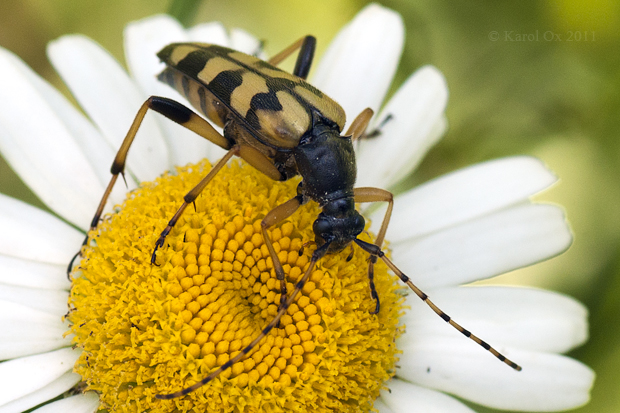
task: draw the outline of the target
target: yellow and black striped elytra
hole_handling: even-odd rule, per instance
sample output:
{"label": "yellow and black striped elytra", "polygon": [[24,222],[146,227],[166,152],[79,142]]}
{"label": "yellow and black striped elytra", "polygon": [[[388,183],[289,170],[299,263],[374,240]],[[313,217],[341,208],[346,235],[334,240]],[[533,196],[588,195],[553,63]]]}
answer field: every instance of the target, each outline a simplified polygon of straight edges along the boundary
{"label": "yellow and black striped elytra", "polygon": [[[375,136],[376,132],[365,133],[373,112],[368,108],[356,117],[345,134],[341,135],[345,122],[345,112],[336,102],[305,81],[311,66],[316,41],[308,35],[267,61],[220,46],[197,43],[176,43],[167,46],[157,54],[166,66],[158,78],[183,94],[195,109],[224,130],[220,134],[209,122],[184,105],[168,98],[152,96],[141,106],[112,164],[112,177],[91,223],[91,231],[98,225],[104,206],[119,175],[123,173],[128,151],[146,113],[150,108],[228,151],[224,156],[199,183],[184,196],[183,202],[155,243],[151,261],[156,266],[156,250],[164,246],[166,238],[188,205],[192,203],[211,180],[234,155],[238,156],[274,180],[286,180],[298,174],[302,178],[297,195],[267,213],[261,224],[262,234],[272,260],[276,276],[280,283],[281,300],[276,316],[247,347],[198,383],[175,393],[156,396],[161,399],[169,399],[185,395],[204,385],[245,357],[279,322],[304,286],[317,262],[326,254],[340,251],[353,242],[370,255],[368,273],[370,295],[376,302],[374,313],[380,310],[379,298],[374,285],[374,265],[379,258],[420,298],[437,314],[455,328],[517,371],[521,368],[454,321],[434,304],[385,255],[381,249],[393,209],[393,197],[390,192],[377,188],[355,188],[356,166],[353,141],[361,137]],[[290,295],[286,289],[285,274],[267,231],[271,227],[283,221],[309,200],[317,202],[322,209],[312,226],[317,247],[313,253],[308,267]],[[365,220],[355,209],[355,203],[388,202],[388,207],[373,245],[356,238],[364,230]],[[295,68],[292,75],[274,66],[299,49]]]}
{"label": "yellow and black striped elytra", "polygon": [[194,44],[171,44],[158,53],[158,57],[168,66],[158,78],[183,93],[194,106],[215,123],[223,127],[229,117],[229,112],[252,133],[252,138],[266,145],[282,151],[296,147],[316,122],[315,116],[322,117],[321,121],[341,131],[344,126],[345,114],[343,110],[337,103],[301,78],[277,68],[257,58],[220,46],[192,43]]}

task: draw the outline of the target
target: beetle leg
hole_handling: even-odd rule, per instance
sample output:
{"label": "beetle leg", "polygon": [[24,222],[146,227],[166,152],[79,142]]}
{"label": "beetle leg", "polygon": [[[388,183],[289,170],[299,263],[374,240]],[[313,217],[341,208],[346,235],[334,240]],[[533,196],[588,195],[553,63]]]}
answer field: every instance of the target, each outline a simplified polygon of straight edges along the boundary
{"label": "beetle leg", "polygon": [[308,75],[313,59],[316,43],[316,39],[312,36],[305,36],[294,43],[267,61],[272,65],[275,66],[277,65],[297,50],[300,49],[297,59],[293,74],[305,80]]}
{"label": "beetle leg", "polygon": [[191,386],[175,393],[154,396],[158,399],[170,399],[180,397],[186,395],[208,383],[218,376],[221,373],[226,370],[249,354],[260,342],[279,322],[282,317],[286,312],[306,283],[310,276],[315,266],[316,262],[325,255],[329,247],[330,243],[326,243],[317,249],[313,254],[307,269],[302,277],[297,283],[291,295],[284,303],[276,315],[272,320],[253,341],[236,355],[202,380]]}
{"label": "beetle leg", "polygon": [[[230,149],[232,145],[231,142],[214,129],[213,126],[190,109],[183,105],[173,100],[167,98],[155,96],[150,96],[142,105],[136,115],[133,122],[116,155],[111,168],[112,177],[103,195],[96,211],[90,225],[90,231],[94,230],[97,226],[106,203],[115,184],[119,174],[123,175],[127,156],[130,148],[142,122],[149,108],[161,114],[221,147],[225,149]],[[68,276],[71,271],[75,260],[80,254],[79,250],[69,264],[67,270]],[[89,239],[88,232],[82,245],[86,245]]]}
{"label": "beetle leg", "polygon": [[201,181],[184,196],[184,202],[171,219],[166,227],[162,232],[155,245],[151,258],[151,263],[156,265],[156,253],[159,247],[163,246],[165,239],[181,216],[188,205],[194,202],[206,186],[230,159],[233,156],[239,154],[239,146],[237,145],[231,148],[218,162]]}
{"label": "beetle leg", "polygon": [[[383,219],[381,227],[375,241],[375,245],[380,249],[384,240],[391,216],[393,207],[393,195],[389,191],[377,188],[367,187],[353,189],[355,202],[363,203],[368,202],[388,202],[388,207]],[[380,301],[374,285],[374,266],[377,260],[377,256],[372,254],[369,260],[368,275],[370,286],[371,296],[376,302],[376,309],[371,313],[375,314],[379,312],[380,306]]]}
{"label": "beetle leg", "polygon": [[270,159],[256,149],[248,145],[243,145],[239,147],[238,156],[245,160],[249,164],[268,177],[276,181],[282,181],[286,179]]}
{"label": "beetle leg", "polygon": [[461,333],[475,342],[494,355],[498,359],[517,371],[521,371],[522,367],[508,359],[487,343],[457,323],[449,316],[439,308],[429,299],[428,295],[419,289],[410,279],[410,278],[401,271],[387,258],[382,250],[376,245],[365,242],[356,238],[355,243],[372,256],[381,258],[390,269],[423,301],[439,316]]}
{"label": "beetle leg", "polygon": [[300,51],[297,58],[295,68],[294,66],[293,74],[305,80],[309,73],[312,63],[314,55],[316,44],[316,38],[312,36],[306,36],[303,41]]}
{"label": "beetle leg", "polygon": [[286,279],[285,274],[280,261],[274,248],[271,240],[267,232],[267,229],[281,222],[293,214],[304,202],[303,195],[297,195],[297,196],[271,210],[263,219],[261,223],[262,233],[271,258],[272,260],[277,279],[280,281],[281,287],[280,291],[281,295],[280,299],[279,310],[283,308],[286,302],[287,296]]}
{"label": "beetle leg", "polygon": [[371,139],[380,136],[382,133],[382,128],[395,117],[390,113],[372,130],[370,132],[366,133],[362,136],[362,139]]}
{"label": "beetle leg", "polygon": [[351,136],[351,140],[354,141],[363,135],[366,130],[374,112],[371,108],[366,108],[357,116],[351,124],[345,135],[346,136]]}

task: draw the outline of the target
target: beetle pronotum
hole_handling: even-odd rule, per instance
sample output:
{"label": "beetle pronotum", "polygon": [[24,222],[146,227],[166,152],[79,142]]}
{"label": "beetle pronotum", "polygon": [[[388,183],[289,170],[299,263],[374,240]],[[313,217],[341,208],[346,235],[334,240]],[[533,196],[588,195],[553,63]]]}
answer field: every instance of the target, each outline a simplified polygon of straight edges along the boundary
{"label": "beetle pronotum", "polygon": [[[345,134],[341,136],[346,114],[338,104],[305,81],[312,63],[316,40],[307,35],[267,61],[220,46],[196,43],[179,43],[168,45],[157,54],[167,66],[158,78],[184,95],[199,112],[224,129],[222,135],[206,120],[187,107],[169,98],[150,96],[139,110],[111,166],[112,177],[91,223],[91,230],[96,228],[107,200],[119,174],[123,174],[128,151],[147,111],[152,109],[228,151],[224,156],[198,184],[185,195],[184,201],[161,234],[154,247],[151,263],[156,265],[156,251],[163,246],[166,238],[188,205],[192,203],[211,180],[234,155],[238,156],[272,179],[283,181],[297,175],[302,177],[296,196],[270,211],[261,222],[262,233],[281,287],[281,298],[277,314],[255,339],[238,354],[196,384],[174,393],[155,396],[161,399],[169,399],[185,395],[204,385],[247,355],[279,322],[305,284],[317,262],[327,253],[338,252],[353,242],[370,255],[368,271],[370,293],[376,304],[374,314],[381,308],[373,279],[373,266],[379,258],[421,299],[446,322],[490,352],[501,361],[518,371],[522,368],[505,357],[488,344],[458,324],[429,300],[427,295],[387,258],[381,248],[389,223],[394,199],[390,192],[377,188],[355,188],[356,168],[353,141],[363,136],[373,113],[369,108],[358,115]],[[285,273],[266,230],[283,221],[309,200],[317,202],[322,210],[313,225],[317,247],[305,272],[289,295],[286,288]],[[388,206],[374,244],[356,238],[364,230],[365,220],[355,209],[355,203],[387,202]],[[274,67],[298,49],[298,57],[292,74]]]}

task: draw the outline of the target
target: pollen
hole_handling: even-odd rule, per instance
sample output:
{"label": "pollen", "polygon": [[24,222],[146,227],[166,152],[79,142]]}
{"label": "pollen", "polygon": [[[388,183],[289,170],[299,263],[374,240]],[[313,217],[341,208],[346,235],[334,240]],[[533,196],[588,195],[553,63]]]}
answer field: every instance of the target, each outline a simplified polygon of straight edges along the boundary
{"label": "pollen", "polygon": [[[100,411],[119,412],[155,411],[160,412],[349,412],[372,411],[373,404],[388,379],[394,375],[398,353],[394,343],[400,332],[397,321],[403,310],[402,287],[381,262],[376,264],[374,277],[382,308],[378,314],[370,314],[376,305],[369,292],[368,255],[355,246],[320,259],[308,281],[280,321],[247,355],[207,384],[182,397],[169,400],[155,399],[156,395],[174,393],[195,384],[240,353],[258,336],[278,312],[281,285],[261,231],[261,220],[272,209],[295,196],[298,180],[276,183],[242,162],[232,162],[221,170],[194,203],[188,207],[156,254],[156,265],[151,265],[151,256],[159,235],[181,204],[184,196],[212,167],[207,161],[175,170],[130,192],[125,202],[108,215],[90,235],[90,242],[82,250],[83,259],[73,272],[68,314],[74,345],[83,351],[73,370],[81,375],[85,388],[100,394]],[[315,245],[312,224],[321,210],[312,201],[268,231],[286,276],[287,293],[291,293],[307,268]],[[365,232],[360,238],[372,243],[372,236]]]}

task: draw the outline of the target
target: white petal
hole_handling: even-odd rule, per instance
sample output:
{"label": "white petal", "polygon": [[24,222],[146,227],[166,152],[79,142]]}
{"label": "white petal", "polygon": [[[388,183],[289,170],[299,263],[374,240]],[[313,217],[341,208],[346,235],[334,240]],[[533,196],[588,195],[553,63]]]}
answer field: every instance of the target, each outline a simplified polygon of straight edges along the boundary
{"label": "white petal", "polygon": [[65,348],[51,352],[11,360],[0,363],[0,386],[3,390],[0,394],[0,406],[43,388],[72,369],[75,362],[79,356],[81,351],[75,351],[68,348]]}
{"label": "white petal", "polygon": [[191,41],[214,44],[226,47],[230,47],[230,40],[226,29],[222,23],[218,22],[210,22],[199,24],[187,30],[187,34]]}
{"label": "white petal", "polygon": [[0,254],[7,255],[42,262],[67,265],[74,253],[78,251],[83,240],[84,235],[79,232],[52,215],[30,205],[4,195],[0,193],[0,225],[4,236],[0,237]]}
{"label": "white petal", "polygon": [[376,4],[371,4],[363,9],[348,25],[343,28],[329,46],[319,65],[311,83],[339,103],[345,110],[349,123],[365,108],[370,107],[377,113],[386,94],[395,72],[403,48],[404,28],[400,14]]}
{"label": "white petal", "polygon": [[[92,198],[91,202],[99,201],[103,187],[107,185],[110,180],[110,166],[114,157],[116,150],[112,148],[90,121],[77,109],[55,88],[35,73],[28,69],[23,71],[49,107],[63,123],[69,132],[74,143],[80,148],[99,179],[100,185],[88,184],[90,188],[79,188],[83,195]],[[124,191],[118,191],[111,194],[112,205],[119,200],[124,199]],[[88,170],[81,169],[79,173],[89,177]],[[58,169],[55,163],[51,165],[54,170]],[[44,139],[50,139],[49,132]],[[56,145],[62,143],[54,139]],[[68,203],[63,197],[63,205]],[[89,216],[92,217],[93,212],[89,210]],[[72,215],[76,208],[72,207]],[[38,144],[32,147],[39,148]],[[72,184],[67,181],[67,185]]]}
{"label": "white petal", "polygon": [[22,412],[33,408],[38,405],[54,398],[70,389],[78,383],[81,379],[80,375],[72,372],[67,372],[49,384],[32,393],[8,403],[0,407],[0,413]]}
{"label": "white petal", "polygon": [[157,85],[162,84],[154,77],[165,67],[156,55],[162,48],[171,43],[188,41],[188,37],[180,23],[168,15],[157,15],[129,23],[124,30],[124,50],[129,72],[146,95]]}
{"label": "white petal", "polygon": [[[70,283],[66,274],[67,263],[61,264],[50,264],[24,259],[12,257],[0,254],[0,283],[10,285],[47,289],[66,290],[70,289]],[[80,244],[76,244],[76,253]]]}
{"label": "white petal", "polygon": [[25,182],[49,208],[79,226],[87,227],[97,203],[97,198],[103,189],[95,171],[91,166],[78,141],[79,136],[72,136],[73,133],[83,134],[86,143],[100,142],[99,138],[91,127],[51,86],[41,79],[17,57],[4,49],[0,49],[0,94],[0,148],[5,158]]}
{"label": "white petal", "polygon": [[[6,404],[0,407],[0,413],[22,412],[30,409],[40,404],[52,399],[70,389],[80,381],[81,379],[80,375],[72,372],[67,372],[47,385],[27,395]],[[74,410],[65,410],[67,411],[74,412]]]}
{"label": "white petal", "polygon": [[[64,130],[57,130],[63,136],[63,140],[53,138],[53,143],[58,146],[67,145],[76,145],[80,148],[100,180],[101,185],[107,184],[110,178],[109,167],[114,154],[111,148],[98,131],[83,114],[72,105],[60,92],[30,69],[18,58],[13,56],[14,62],[25,80],[29,81],[43,100],[47,110],[53,111],[69,133],[69,137],[65,136]],[[27,109],[32,113],[40,114],[39,109],[31,106]],[[49,126],[45,131],[44,138],[50,140],[50,132]],[[87,188],[80,188],[85,196],[89,193]],[[58,168],[56,164],[52,164],[54,173]],[[64,142],[67,138],[72,138],[72,142]],[[102,166],[102,160],[105,161],[105,167]],[[31,145],[36,149],[39,145]],[[27,139],[28,135],[21,138]],[[69,151],[75,151],[72,147]],[[92,191],[98,188],[91,188]]]}
{"label": "white petal", "polygon": [[[380,413],[394,413],[393,409],[392,411],[380,398],[376,400],[375,401],[373,407],[375,409]],[[0,413],[2,413],[1,410]]]}
{"label": "white petal", "polygon": [[391,379],[386,385],[390,391],[382,391],[381,395],[381,399],[390,409],[393,413],[473,413],[473,411],[455,399],[442,393],[414,385],[398,379]]}
{"label": "white petal", "polygon": [[67,310],[67,304],[68,292],[63,290],[55,290],[23,287],[6,285],[0,284],[0,300],[16,303],[57,316],[59,319]]}
{"label": "white petal", "polygon": [[[178,22],[169,16],[159,15],[131,23],[126,27],[124,35],[126,60],[128,64],[130,72],[140,87],[144,96],[164,96],[180,102],[187,106],[191,107],[188,101],[169,86],[159,81],[156,76],[166,67],[159,60],[157,53],[168,44],[176,42],[186,42],[191,40]],[[208,147],[214,145],[178,124],[160,115],[153,117],[163,132],[170,151],[171,163],[175,165],[184,165],[190,162],[197,162],[208,155]]]}
{"label": "white petal", "polygon": [[[453,225],[473,219],[522,201],[553,184],[557,179],[538,159],[524,156],[499,159],[478,164],[454,172],[435,179],[401,195],[396,198],[391,222],[395,224],[389,227],[386,238],[395,243],[443,229]],[[384,208],[371,215],[373,229],[378,227],[383,217]]]}
{"label": "white petal", "polygon": [[[529,350],[561,353],[583,344],[587,339],[587,309],[574,299],[554,292],[525,288],[497,287],[478,287],[442,288],[428,293],[432,302],[452,317],[458,323],[493,346],[507,345]],[[459,337],[460,333],[445,323],[416,296],[412,294],[407,297],[406,303],[411,309],[401,318],[401,322],[406,325],[406,333],[400,338],[404,345],[419,338],[432,336]]]}
{"label": "white petal", "polygon": [[400,269],[411,277],[414,283],[423,289],[452,285],[457,285],[487,278],[541,261],[563,252],[570,246],[572,238],[561,209],[555,206],[525,204],[516,206],[429,235],[421,238],[395,244],[393,248],[393,261]]}
{"label": "white petal", "polygon": [[431,66],[425,66],[414,73],[397,92],[378,116],[375,127],[390,115],[391,117],[381,128],[379,137],[368,139],[362,139],[359,145],[357,160],[358,168],[357,186],[368,186],[386,188],[395,183],[413,170],[428,150],[441,135],[436,134],[436,126],[442,119],[448,99],[448,91],[445,79],[437,69]]}
{"label": "white petal", "polygon": [[[100,185],[89,183],[89,188],[79,188],[80,193],[89,199],[89,204],[97,205],[103,193],[103,188],[108,185],[111,178],[110,168],[116,152],[87,118],[79,111],[61,94],[53,87],[33,73],[31,81],[46,100],[48,105],[53,108],[59,118],[70,132],[73,140],[81,149],[88,161],[89,167],[93,169],[99,180]],[[119,185],[110,193],[110,199],[104,213],[110,212],[112,206],[122,202],[125,197],[126,187]],[[66,210],[70,208],[71,217],[63,216],[66,220],[74,222],[76,209],[74,204],[67,207],[68,200],[64,197],[57,203],[62,203]],[[80,210],[84,209],[88,219],[80,228],[88,228],[95,210],[86,204]],[[89,176],[89,169],[80,169],[79,175]],[[56,163],[52,163],[55,172],[58,169]],[[67,186],[72,185],[71,181],[66,183]],[[47,135],[44,139],[51,139]]]}
{"label": "white petal", "polygon": [[61,315],[53,315],[47,312],[36,310],[21,304],[0,300],[0,360],[5,360],[53,350],[69,346],[71,342],[69,338],[62,338],[67,330],[67,326],[62,323]]}
{"label": "white petal", "polygon": [[[52,63],[78,101],[101,131],[113,148],[119,148],[145,98],[119,64],[100,46],[86,37],[78,35],[62,36],[48,45],[48,55]],[[142,181],[153,179],[169,168],[168,154],[164,140],[152,114],[147,114],[141,126],[129,153],[127,168]]]}
{"label": "white petal", "polygon": [[261,51],[261,44],[259,40],[246,31],[242,29],[238,28],[233,28],[230,33],[230,48],[240,51],[247,54],[254,55]]}
{"label": "white petal", "polygon": [[556,411],[574,408],[587,403],[595,374],[586,366],[572,359],[560,355],[522,351],[514,349],[501,348],[497,349],[511,359],[522,365],[523,370],[518,372],[505,365],[470,340],[462,340],[430,337],[424,340],[418,340],[414,345],[402,347],[403,355],[399,361],[397,376],[423,386],[451,393],[480,404],[500,409],[526,411]]}
{"label": "white petal", "polygon": [[74,396],[56,401],[33,411],[33,413],[63,413],[67,412],[76,413],[95,413],[99,408],[99,396],[94,392],[87,392],[87,393]]}

